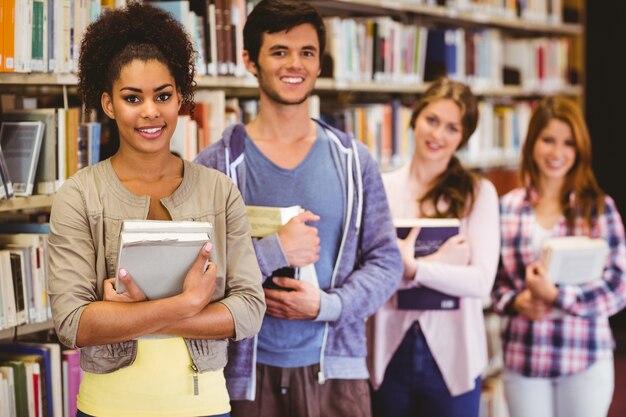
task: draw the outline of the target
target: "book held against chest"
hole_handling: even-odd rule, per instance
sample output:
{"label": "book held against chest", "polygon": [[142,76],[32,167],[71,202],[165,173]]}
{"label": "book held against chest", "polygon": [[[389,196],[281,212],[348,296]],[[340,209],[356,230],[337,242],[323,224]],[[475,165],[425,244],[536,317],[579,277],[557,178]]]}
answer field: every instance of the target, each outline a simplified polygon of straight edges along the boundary
{"label": "book held against chest", "polygon": [[555,284],[563,284],[576,285],[601,279],[609,252],[608,244],[604,239],[581,236],[552,237],[545,241],[541,253],[541,261],[546,269],[548,275]]}
{"label": "book held against chest", "polygon": [[[286,207],[279,207],[246,205],[248,217],[251,225],[251,236],[257,238],[261,238],[277,232],[279,228],[287,223],[290,219],[303,212],[304,210],[301,206],[297,205]],[[273,282],[272,277],[283,277],[296,279],[311,283],[313,285],[319,287],[317,275],[314,264],[310,264],[302,267],[285,266],[274,271],[263,283],[263,287],[268,289],[285,290]]]}
{"label": "book held against chest", "polygon": [[[394,223],[398,238],[405,239],[410,232],[412,228],[420,228],[415,243],[415,258],[423,257],[433,253],[449,238],[459,233],[460,220],[453,218],[440,219],[430,218],[413,218],[409,219],[395,219]],[[454,310],[459,308],[459,297],[450,295],[425,286],[420,286],[397,291],[397,309],[402,310]]]}
{"label": "book held against chest", "polygon": [[157,299],[169,297],[181,293],[186,275],[197,258],[202,247],[207,241],[211,240],[212,224],[207,222],[143,220],[125,220],[123,224],[120,237],[118,263],[116,273],[116,289],[119,294],[126,289],[119,279],[117,272],[121,268],[126,269],[134,281],[142,290],[149,299]]}

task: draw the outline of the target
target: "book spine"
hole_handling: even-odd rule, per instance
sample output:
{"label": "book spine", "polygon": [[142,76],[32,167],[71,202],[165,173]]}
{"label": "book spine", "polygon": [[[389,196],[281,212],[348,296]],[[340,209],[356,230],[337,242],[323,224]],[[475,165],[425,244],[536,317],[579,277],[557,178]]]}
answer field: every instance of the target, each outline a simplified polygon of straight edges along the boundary
{"label": "book spine", "polygon": [[4,72],[4,33],[3,35],[4,27],[4,1],[0,0],[0,72]]}
{"label": "book spine", "polygon": [[46,71],[49,72],[53,72],[56,70],[55,65],[55,43],[54,36],[55,38],[54,22],[55,4],[55,0],[47,0],[47,18],[45,24],[46,24],[47,48],[47,57],[48,59]]}
{"label": "book spine", "polygon": [[32,7],[32,35],[31,44],[31,70],[35,72],[43,72],[44,46],[44,2],[41,0],[33,0]]}
{"label": "book spine", "polygon": [[15,68],[15,0],[3,0],[4,9],[3,13],[4,17],[3,37],[3,72],[14,72]]}

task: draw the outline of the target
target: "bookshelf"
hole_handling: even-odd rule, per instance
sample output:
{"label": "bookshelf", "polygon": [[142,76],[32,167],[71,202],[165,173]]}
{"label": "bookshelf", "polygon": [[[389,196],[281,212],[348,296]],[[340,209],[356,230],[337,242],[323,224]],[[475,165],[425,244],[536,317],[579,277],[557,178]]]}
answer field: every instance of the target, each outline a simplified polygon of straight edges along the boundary
{"label": "bookshelf", "polygon": [[[529,102],[545,94],[559,93],[585,101],[585,73],[584,24],[570,21],[585,22],[585,0],[543,0],[544,5],[562,5],[564,13],[531,14],[519,17],[509,9],[487,6],[488,1],[450,0],[442,2],[456,5],[431,5],[426,3],[443,3],[427,0],[310,0],[325,16],[346,20],[364,20],[385,17],[409,27],[450,30],[460,29],[468,33],[494,33],[501,39],[537,41],[567,40],[566,72],[556,83],[532,83],[481,82],[473,84],[468,80],[474,91],[487,106],[488,114],[490,107],[512,107],[519,102]],[[385,103],[394,100],[407,107],[424,92],[430,83],[424,80],[424,70],[415,77],[372,76],[353,75],[341,76],[327,71],[317,82],[315,93],[320,96],[325,108],[340,112],[359,104],[369,106]],[[77,78],[69,66],[48,72],[0,72],[0,94],[14,94],[32,97],[56,95],[65,108],[76,93]],[[198,92],[225,92],[224,96],[231,98],[248,98],[257,96],[257,83],[253,77],[244,75],[240,69],[233,72],[237,75],[199,75],[196,80]],[[479,148],[476,152],[479,157],[469,158],[465,163],[475,169],[488,171],[490,179],[497,185],[500,178],[509,187],[515,181],[512,177],[520,152],[496,153],[491,155]],[[0,216],[8,216],[18,212],[47,211],[52,203],[53,195],[36,195],[34,196],[0,201]],[[0,330],[0,340],[7,340],[17,336],[53,329],[52,321],[41,322]],[[488,376],[497,376],[499,364],[497,358],[492,358]],[[493,317],[489,317],[491,334],[496,333],[499,325]],[[402,160],[391,158],[383,169],[390,169]],[[372,143],[371,151],[375,154],[381,151]],[[125,0],[115,0],[116,5],[124,4]],[[572,14],[577,15],[576,19],[564,19]],[[502,61],[497,71],[502,72]],[[333,64],[338,63],[334,55]]]}
{"label": "bookshelf", "polygon": [[[547,93],[560,93],[584,100],[584,49],[583,44],[584,24],[571,22],[569,16],[576,15],[577,22],[584,22],[585,0],[546,0],[535,2],[545,8],[541,11],[523,10],[515,11],[504,6],[489,6],[489,2],[465,0],[448,1],[412,0],[310,0],[324,16],[347,20],[362,21],[383,16],[403,25],[432,29],[461,29],[467,32],[489,30],[506,39],[568,39],[567,77],[558,83],[548,84],[513,85],[505,83],[471,83],[471,79],[466,79],[480,99],[494,106],[511,106],[520,101],[531,100]],[[394,100],[408,107],[428,86],[429,82],[424,80],[424,73],[409,78],[368,75],[353,77],[339,76],[331,71],[317,81],[316,92],[328,108],[341,110],[359,103],[369,105]],[[50,72],[27,72],[0,72],[0,94],[57,95],[66,108],[69,96],[75,95],[77,79],[70,67],[49,68]],[[197,91],[224,91],[228,97],[255,97],[257,87],[256,80],[250,76],[199,75],[197,79]],[[493,177],[501,167],[509,171],[516,166],[519,152],[486,154],[478,148],[476,156],[465,161],[472,168],[489,171]],[[52,204],[52,195],[38,195],[31,197],[0,201],[0,213],[45,210]],[[390,158],[383,169],[389,169],[402,160]],[[232,2],[245,7],[250,1]],[[551,11],[550,7],[562,7],[563,11]],[[428,3],[448,3],[451,5],[432,5]],[[114,3],[118,6],[126,2],[118,0]],[[491,2],[505,5],[510,2]],[[380,150],[371,148],[374,154]],[[233,51],[239,50],[235,44]]]}
{"label": "bookshelf", "polygon": [[13,339],[14,337],[18,337],[30,334],[49,330],[54,328],[53,320],[48,320],[48,321],[37,323],[21,325],[16,327],[0,330],[0,340]]}
{"label": "bookshelf", "polygon": [[[383,83],[371,81],[343,81],[325,77],[317,79],[316,92],[388,93],[405,94],[421,94],[428,88],[428,82],[418,84],[402,83]],[[77,80],[75,74],[34,73],[27,74],[15,73],[0,73],[0,92],[3,86],[32,86],[56,86],[70,88],[76,88]],[[198,89],[211,89],[244,90],[248,93],[255,93],[258,86],[255,77],[238,77],[198,76],[196,80]],[[526,89],[520,86],[505,85],[501,87],[477,88],[472,89],[479,96],[520,98],[538,96],[547,93],[538,88]],[[577,97],[583,94],[583,87],[579,85],[567,85],[557,91],[563,94]]]}
{"label": "bookshelf", "polygon": [[34,195],[29,197],[16,197],[6,200],[0,200],[0,213],[12,212],[22,210],[39,210],[48,209],[52,205],[53,195]]}
{"label": "bookshelf", "polygon": [[[528,2],[460,0],[309,0],[327,18],[327,31],[348,30],[328,39],[327,50],[332,68],[324,68],[315,90],[325,104],[322,115],[331,120],[345,117],[344,110],[353,106],[381,104],[394,100],[408,108],[428,86],[430,43],[415,48],[415,65],[408,69],[394,68],[406,64],[397,55],[407,53],[397,48],[407,40],[389,42],[388,32],[401,36],[423,33],[431,40],[436,31],[445,31],[446,44],[455,50],[455,70],[451,72],[449,62],[445,63],[449,76],[468,83],[479,97],[489,105],[484,108],[491,124],[480,132],[489,136],[462,157],[468,166],[478,169],[510,168],[516,164],[522,132],[497,131],[501,117],[519,119],[524,125],[526,113],[519,115],[516,104],[525,101],[529,103],[543,95],[557,93],[577,98],[581,103],[584,98],[584,24],[584,0],[540,0]],[[250,0],[236,0],[227,12],[231,17],[229,30],[235,33],[228,55],[220,48],[212,52],[208,46],[197,48],[202,51],[198,67],[197,87],[199,91],[222,91],[232,100],[256,98],[257,82],[243,68],[239,56],[242,48],[240,32],[245,21],[245,11],[254,2]],[[67,66],[50,65],[49,72],[12,73],[0,72],[0,91],[27,91],[32,94],[40,91],[60,95],[65,107],[76,90],[76,77],[71,71],[76,60],[76,46],[72,56],[66,57]],[[377,68],[373,67],[372,57],[358,50],[374,42],[388,42],[386,55],[380,60],[393,60],[392,64]],[[388,150],[379,149],[380,144],[369,139],[369,148],[385,169],[391,169],[408,158],[405,154],[388,156]],[[203,33],[182,17],[194,40]],[[374,41],[367,37],[361,39],[363,28],[378,30]],[[365,142],[367,137],[352,127],[339,125]],[[400,132],[407,129],[395,119],[396,128],[383,125],[382,129]],[[190,12],[209,13],[198,9],[199,0],[190,0]],[[463,52],[474,45],[477,64]],[[411,145],[397,146],[398,137],[394,136],[391,147],[411,150]],[[220,116],[228,119],[216,125],[221,127],[234,121],[232,114]],[[505,70],[514,65],[514,80],[508,79]],[[536,68],[516,68],[529,59]],[[335,45],[343,38],[350,39],[348,46]],[[220,33],[211,28],[209,34],[219,40]],[[115,0],[116,7],[125,4],[125,0]],[[344,62],[346,56],[361,63]],[[225,11],[215,11],[215,18],[222,16]],[[490,56],[486,65],[480,64],[485,56]],[[512,109],[506,117],[503,106]],[[55,31],[57,24],[55,20],[49,26]],[[78,31],[87,24],[83,22],[78,25]],[[503,134],[514,137],[501,140]],[[205,140],[199,143],[199,149],[205,144]]]}

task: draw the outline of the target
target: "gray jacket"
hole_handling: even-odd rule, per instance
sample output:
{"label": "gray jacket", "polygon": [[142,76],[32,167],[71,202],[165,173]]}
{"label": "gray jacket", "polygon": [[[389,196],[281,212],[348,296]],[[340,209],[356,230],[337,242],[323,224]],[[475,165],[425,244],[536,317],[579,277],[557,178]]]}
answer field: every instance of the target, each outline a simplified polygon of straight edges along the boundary
{"label": "gray jacket", "polygon": [[[115,276],[118,256],[119,237],[122,221],[126,219],[146,219],[149,207],[149,197],[133,195],[120,183],[108,159],[96,165],[84,168],[68,179],[55,197],[51,214],[49,242],[49,276],[48,289],[55,326],[61,343],[76,348],[76,336],[81,315],[89,303],[103,298],[103,283],[105,279]],[[240,193],[228,178],[220,173],[185,161],[183,181],[172,195],[160,200],[174,220],[210,221],[214,228],[212,260],[217,266],[217,285],[212,302],[222,302],[232,314],[235,326],[236,340],[253,337],[259,330],[265,310],[260,274],[249,235],[249,223]],[[126,342],[81,348],[81,368],[92,373],[107,373],[132,364],[137,354],[137,340],[131,340]],[[199,372],[219,370],[225,366],[227,358],[227,340],[184,339],[191,357]]]}
{"label": "gray jacket", "polygon": [[[318,127],[325,130],[332,142],[333,159],[344,185],[344,194],[336,197],[344,199],[345,211],[343,233],[331,281],[331,288],[321,292],[321,310],[317,320],[326,322],[320,361],[320,383],[327,379],[368,379],[365,321],[395,292],[402,276],[402,263],[385,193],[377,165],[363,145],[344,133],[318,120]],[[245,196],[246,166],[244,153],[245,127],[239,124],[225,130],[221,140],[209,146],[198,155],[196,162],[215,168],[229,175]],[[229,362],[225,371],[231,399],[253,399],[255,391],[255,339],[229,344]],[[257,258],[265,280],[278,267],[288,266],[276,234],[262,239],[254,239]]]}

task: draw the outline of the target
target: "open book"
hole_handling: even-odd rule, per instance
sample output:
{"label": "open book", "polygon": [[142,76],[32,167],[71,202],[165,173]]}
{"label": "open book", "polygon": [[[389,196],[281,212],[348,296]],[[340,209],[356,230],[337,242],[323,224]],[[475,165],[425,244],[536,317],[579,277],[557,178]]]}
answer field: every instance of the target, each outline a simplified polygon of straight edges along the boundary
{"label": "open book", "polygon": [[[276,232],[282,226],[287,223],[290,219],[304,211],[299,205],[284,207],[258,206],[249,205],[246,207],[249,220],[251,227],[251,236],[261,238]],[[319,284],[314,264],[310,264],[305,266],[297,268],[291,267],[283,267],[273,272],[271,276],[267,278],[263,285],[264,288],[273,289],[284,289],[273,283],[272,277],[288,277],[308,282],[319,288]]]}
{"label": "open book", "polygon": [[[127,220],[123,222],[119,245],[118,270],[122,268],[126,269],[136,283],[150,300],[168,297],[181,293],[184,281],[188,271],[196,260],[202,247],[211,237],[213,227],[211,223],[205,222],[180,221],[138,220]],[[116,289],[118,293],[124,292],[125,288],[116,275]]]}
{"label": "open book", "polygon": [[[426,256],[434,252],[449,238],[459,233],[460,220],[455,218],[412,218],[410,219],[394,219],[393,223],[396,228],[398,238],[402,239],[406,238],[412,228],[420,228],[416,238],[414,255],[416,258]],[[427,287],[422,286],[406,289],[402,289],[397,292],[397,309],[402,310],[451,310],[459,308],[459,297],[446,294]]]}
{"label": "open book", "polygon": [[552,237],[545,241],[541,254],[541,261],[546,269],[548,275],[555,284],[565,284],[576,285],[601,279],[609,251],[607,243],[604,239],[581,236]]}

